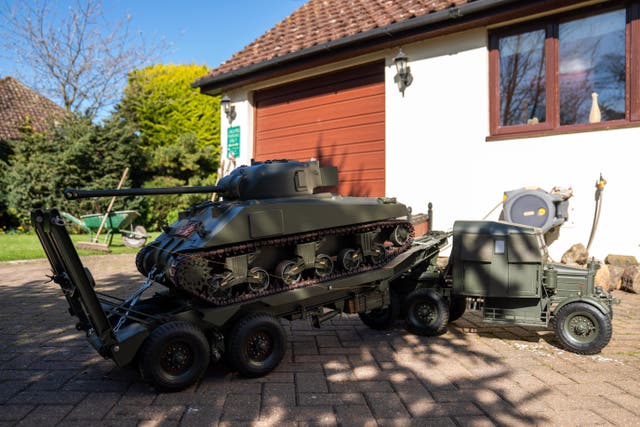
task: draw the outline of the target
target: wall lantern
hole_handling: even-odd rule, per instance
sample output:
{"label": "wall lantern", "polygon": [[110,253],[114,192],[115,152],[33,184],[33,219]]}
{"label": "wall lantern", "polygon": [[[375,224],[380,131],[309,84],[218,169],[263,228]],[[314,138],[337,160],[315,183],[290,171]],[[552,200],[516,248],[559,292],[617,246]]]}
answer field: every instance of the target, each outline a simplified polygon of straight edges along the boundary
{"label": "wall lantern", "polygon": [[231,124],[236,117],[236,115],[235,106],[231,105],[231,101],[229,97],[225,94],[221,99],[220,103],[223,110],[230,124]]}
{"label": "wall lantern", "polygon": [[405,91],[406,87],[410,86],[413,80],[410,69],[408,65],[408,56],[400,49],[397,55],[393,59],[394,65],[395,63],[397,73],[394,80],[403,96]]}

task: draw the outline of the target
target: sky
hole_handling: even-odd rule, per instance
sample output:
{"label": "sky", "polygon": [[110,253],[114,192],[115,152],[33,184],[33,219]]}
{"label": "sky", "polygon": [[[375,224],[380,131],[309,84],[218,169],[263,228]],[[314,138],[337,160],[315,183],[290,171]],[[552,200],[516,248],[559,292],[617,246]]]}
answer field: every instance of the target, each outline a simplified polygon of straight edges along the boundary
{"label": "sky", "polygon": [[[305,0],[176,0],[102,0],[103,10],[107,18],[115,22],[128,15],[131,16],[130,29],[141,32],[146,38],[163,37],[172,45],[157,62],[165,63],[206,65],[213,69],[254,40],[305,3]],[[0,77],[17,74],[15,62],[0,56]],[[20,5],[33,0],[7,0],[9,5]],[[60,5],[72,3],[64,0],[58,0]]]}

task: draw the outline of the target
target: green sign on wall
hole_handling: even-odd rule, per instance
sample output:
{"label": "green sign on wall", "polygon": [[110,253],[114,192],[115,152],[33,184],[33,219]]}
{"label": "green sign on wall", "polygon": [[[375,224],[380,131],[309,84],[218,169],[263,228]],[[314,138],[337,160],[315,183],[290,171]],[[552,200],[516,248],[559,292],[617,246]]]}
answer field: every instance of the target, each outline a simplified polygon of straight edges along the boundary
{"label": "green sign on wall", "polygon": [[240,126],[235,126],[233,127],[229,127],[227,131],[227,155],[230,159],[232,157],[237,159],[240,155]]}

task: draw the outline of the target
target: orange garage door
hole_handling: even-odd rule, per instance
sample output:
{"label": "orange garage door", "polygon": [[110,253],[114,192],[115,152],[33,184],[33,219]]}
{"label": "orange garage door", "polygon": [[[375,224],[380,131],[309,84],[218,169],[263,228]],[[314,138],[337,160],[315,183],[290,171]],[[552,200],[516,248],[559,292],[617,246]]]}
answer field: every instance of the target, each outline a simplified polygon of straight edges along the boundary
{"label": "orange garage door", "polygon": [[384,196],[385,180],[385,113],[384,62],[378,62],[255,92],[254,99],[256,109],[254,158],[259,161],[274,159],[290,159],[306,161],[313,157],[319,160],[322,165],[333,165],[339,168],[340,185],[338,191],[343,195]]}

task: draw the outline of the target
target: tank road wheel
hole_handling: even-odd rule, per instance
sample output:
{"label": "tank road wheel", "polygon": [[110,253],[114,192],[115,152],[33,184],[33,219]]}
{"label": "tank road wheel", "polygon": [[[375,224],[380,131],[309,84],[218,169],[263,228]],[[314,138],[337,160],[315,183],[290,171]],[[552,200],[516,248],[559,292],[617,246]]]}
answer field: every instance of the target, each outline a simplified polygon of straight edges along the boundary
{"label": "tank road wheel", "polygon": [[140,368],[143,378],[151,383],[158,391],[167,392],[180,391],[194,384],[205,372],[208,366],[210,358],[208,341],[202,331],[193,324],[183,321],[173,321],[161,325],[152,331],[140,350]]}
{"label": "tank road wheel", "polygon": [[406,225],[397,225],[390,235],[390,241],[396,246],[402,246],[406,243],[409,238],[410,234],[410,230],[408,229]]}
{"label": "tank road wheel", "polygon": [[405,319],[407,330],[416,334],[426,336],[433,336],[445,333],[449,317],[449,309],[443,297],[433,289],[422,288],[412,291],[407,297],[405,303],[407,314]]}
{"label": "tank road wheel", "polygon": [[466,297],[458,295],[452,297],[451,300],[449,310],[449,323],[457,320],[462,317],[466,310],[467,304]]}
{"label": "tank road wheel", "polygon": [[277,265],[275,272],[276,276],[281,278],[284,284],[288,286],[293,285],[301,279],[301,274],[295,271],[296,263],[293,261],[288,260],[284,260]]}
{"label": "tank road wheel", "polygon": [[316,256],[314,268],[315,268],[315,275],[320,278],[328,277],[333,271],[333,262],[329,256],[325,254],[320,254]]}
{"label": "tank road wheel", "polygon": [[563,346],[568,350],[575,353],[588,355],[597,353],[609,343],[612,335],[611,319],[594,306],[590,304],[582,302],[575,302],[566,305],[560,308],[555,315],[555,323],[554,327],[556,335]]}
{"label": "tank road wheel", "polygon": [[229,337],[228,358],[241,375],[252,378],[262,376],[272,371],[281,362],[286,350],[286,335],[282,326],[274,316],[266,313],[251,313],[238,321],[232,329]]}
{"label": "tank road wheel", "polygon": [[249,272],[249,280],[248,285],[249,289],[253,292],[257,292],[262,291],[267,289],[269,285],[269,275],[267,271],[262,268],[258,267],[252,267]]}
{"label": "tank road wheel", "polygon": [[365,313],[365,312],[358,313],[361,320],[365,325],[372,329],[379,330],[384,330],[389,329],[394,325],[400,314],[400,305],[398,295],[394,292],[390,292],[390,305],[386,307],[375,309]]}
{"label": "tank road wheel", "polygon": [[379,243],[374,243],[372,249],[372,253],[370,256],[371,262],[375,265],[382,263],[385,260],[386,256],[386,251],[385,246]]}
{"label": "tank road wheel", "polygon": [[343,249],[338,256],[338,260],[340,265],[344,270],[348,272],[352,272],[356,270],[361,266],[363,259],[362,253],[358,250],[352,249]]}

